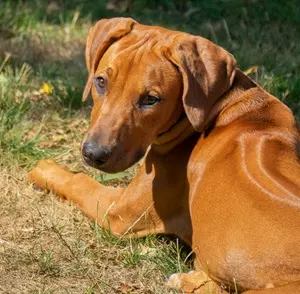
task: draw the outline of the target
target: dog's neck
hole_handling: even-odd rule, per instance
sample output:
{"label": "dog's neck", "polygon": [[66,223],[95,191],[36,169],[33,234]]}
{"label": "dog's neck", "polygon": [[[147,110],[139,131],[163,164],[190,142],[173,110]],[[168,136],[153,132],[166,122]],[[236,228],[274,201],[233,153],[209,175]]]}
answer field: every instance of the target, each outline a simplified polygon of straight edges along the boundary
{"label": "dog's neck", "polygon": [[252,95],[248,96],[243,95],[248,91],[256,91],[257,89],[261,89],[261,87],[255,83],[252,79],[247,76],[241,71],[237,68],[235,78],[231,87],[227,92],[223,94],[220,98],[214,105],[209,113],[206,126],[209,126],[214,121],[214,127],[224,126],[229,124],[239,117],[245,115],[248,109],[252,111],[258,107],[265,103],[265,101],[257,99],[246,99],[246,97],[252,97]]}
{"label": "dog's neck", "polygon": [[157,137],[155,141],[152,145],[152,148],[157,152],[161,154],[165,154],[172,150],[174,147],[178,145],[186,139],[196,132],[189,121],[185,114],[183,114],[178,121],[174,124],[165,132],[161,134]]}

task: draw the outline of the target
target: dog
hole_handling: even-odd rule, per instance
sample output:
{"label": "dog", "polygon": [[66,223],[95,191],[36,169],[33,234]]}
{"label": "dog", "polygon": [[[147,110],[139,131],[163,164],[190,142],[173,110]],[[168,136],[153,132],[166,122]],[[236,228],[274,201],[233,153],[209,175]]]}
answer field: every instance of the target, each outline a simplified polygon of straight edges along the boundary
{"label": "dog", "polygon": [[186,293],[206,293],[208,288],[214,293],[230,293],[236,290],[240,293],[255,294],[300,293],[300,148],[299,131],[295,118],[288,107],[263,89],[236,67],[236,59],[224,49],[204,38],[160,27],[143,25],[130,18],[101,19],[89,31],[86,48],[86,63],[89,74],[83,97],[84,102],[92,92],[93,104],[90,126],[81,146],[82,156],[89,165],[100,170],[111,173],[122,171],[136,163],[146,154],[143,164],[130,184],[124,188],[105,187],[83,173],[73,174],[51,160],[41,160],[28,176],[38,187],[51,190],[59,196],[75,203],[89,217],[105,228],[109,228],[116,236],[144,236],[150,234],[174,234],[190,245],[195,255],[195,271],[171,275],[167,284]]}

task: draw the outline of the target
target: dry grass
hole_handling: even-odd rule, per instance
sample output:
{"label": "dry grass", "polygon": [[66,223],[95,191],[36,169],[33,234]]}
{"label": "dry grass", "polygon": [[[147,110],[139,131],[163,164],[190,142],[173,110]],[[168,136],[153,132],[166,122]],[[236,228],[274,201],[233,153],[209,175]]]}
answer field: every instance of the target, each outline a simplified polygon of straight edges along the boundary
{"label": "dry grass", "polygon": [[131,240],[117,240],[107,232],[103,232],[84,216],[76,207],[58,199],[54,195],[34,190],[26,181],[26,173],[15,166],[1,170],[0,187],[1,191],[0,208],[1,237],[0,242],[0,293],[169,293],[164,286],[163,276],[156,273],[162,270],[162,265],[157,264],[156,260],[161,260],[166,253],[162,251],[169,246],[152,237],[141,241]]}

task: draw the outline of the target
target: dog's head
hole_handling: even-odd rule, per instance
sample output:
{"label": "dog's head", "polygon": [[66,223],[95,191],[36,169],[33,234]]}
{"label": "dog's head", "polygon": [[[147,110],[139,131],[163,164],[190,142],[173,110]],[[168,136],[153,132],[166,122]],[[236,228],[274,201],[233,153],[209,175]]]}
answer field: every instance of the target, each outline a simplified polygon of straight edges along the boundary
{"label": "dog's head", "polygon": [[139,160],[158,136],[172,127],[184,112],[195,130],[202,132],[206,126],[208,113],[218,98],[230,88],[234,77],[235,67],[235,60],[227,51],[203,38],[162,28],[142,25],[129,18],[102,19],[90,30],[87,41],[86,52],[86,60],[89,76],[83,96],[84,102],[91,90],[94,104],[91,114],[91,124],[82,145],[83,156],[87,163],[99,169],[109,172],[116,172],[127,168]]}

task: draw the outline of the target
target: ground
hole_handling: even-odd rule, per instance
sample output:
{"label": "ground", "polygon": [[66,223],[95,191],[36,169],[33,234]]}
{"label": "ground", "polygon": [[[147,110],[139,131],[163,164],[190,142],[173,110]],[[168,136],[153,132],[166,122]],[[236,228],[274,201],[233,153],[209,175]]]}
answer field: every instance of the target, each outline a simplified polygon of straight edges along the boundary
{"label": "ground", "polygon": [[52,194],[35,190],[27,180],[27,172],[40,158],[54,158],[75,172],[84,171],[103,183],[109,185],[127,185],[138,167],[116,175],[103,174],[84,165],[80,156],[79,148],[82,137],[88,125],[88,116],[91,106],[90,102],[81,104],[81,95],[87,75],[84,62],[84,48],[87,32],[92,23],[101,18],[115,16],[130,16],[145,24],[155,24],[204,36],[229,50],[238,59],[238,66],[291,108],[299,120],[300,116],[300,7],[296,1],[186,1],[157,1],[143,0],[121,1],[90,1],[12,1],[0,2],[0,229],[0,293],[173,293],[164,286],[164,277],[175,272],[184,272],[191,269],[190,250],[175,238],[156,236],[140,239],[117,239],[90,221],[74,206],[59,199]]}

